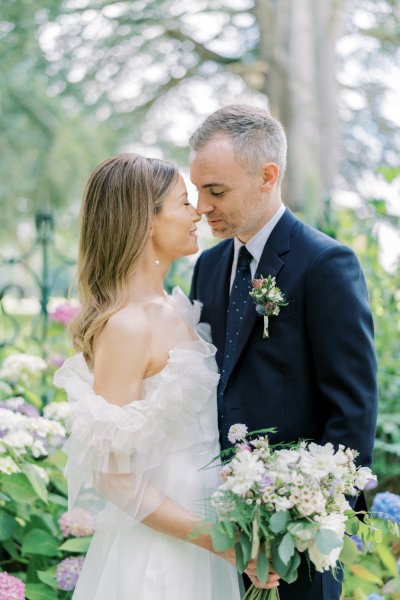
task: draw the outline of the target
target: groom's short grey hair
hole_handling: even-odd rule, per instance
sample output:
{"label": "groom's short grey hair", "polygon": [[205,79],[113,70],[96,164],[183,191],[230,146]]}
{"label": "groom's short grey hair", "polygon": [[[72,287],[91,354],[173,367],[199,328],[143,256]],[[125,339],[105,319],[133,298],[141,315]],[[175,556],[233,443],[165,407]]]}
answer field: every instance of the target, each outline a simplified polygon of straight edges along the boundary
{"label": "groom's short grey hair", "polygon": [[236,156],[250,173],[254,173],[264,162],[273,162],[279,167],[279,184],[282,180],[286,167],[287,141],[284,130],[280,122],[263,109],[247,105],[228,105],[214,112],[196,129],[190,139],[190,144],[192,151],[196,152],[204,148],[209,141],[217,134],[227,135],[232,141]]}

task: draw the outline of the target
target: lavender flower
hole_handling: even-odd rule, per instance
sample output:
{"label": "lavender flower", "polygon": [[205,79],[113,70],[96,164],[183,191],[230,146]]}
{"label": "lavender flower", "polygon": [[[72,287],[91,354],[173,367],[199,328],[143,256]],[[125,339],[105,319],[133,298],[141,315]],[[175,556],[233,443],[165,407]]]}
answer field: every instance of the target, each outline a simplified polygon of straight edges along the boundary
{"label": "lavender flower", "polygon": [[72,591],[75,587],[84,563],[84,559],[83,555],[78,557],[70,557],[65,559],[58,564],[56,571],[56,578],[59,588],[66,591]]}
{"label": "lavender flower", "polygon": [[25,584],[21,581],[15,577],[10,575],[6,572],[2,572],[0,575],[0,600],[25,600]]}
{"label": "lavender flower", "polygon": [[93,534],[94,530],[94,521],[93,516],[89,512],[82,509],[75,509],[68,512],[66,512],[60,517],[59,522],[64,537],[74,536],[72,537],[85,537]]}
{"label": "lavender flower", "polygon": [[383,518],[395,522],[400,523],[400,496],[389,492],[384,492],[376,495],[374,498],[371,509],[371,513],[375,516],[379,518]]}

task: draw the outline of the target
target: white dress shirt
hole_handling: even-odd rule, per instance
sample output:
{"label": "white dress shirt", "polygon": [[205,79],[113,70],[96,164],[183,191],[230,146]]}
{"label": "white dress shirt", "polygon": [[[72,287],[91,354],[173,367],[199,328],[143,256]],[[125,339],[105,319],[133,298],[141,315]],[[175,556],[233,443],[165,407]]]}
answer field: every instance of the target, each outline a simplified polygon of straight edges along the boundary
{"label": "white dress shirt", "polygon": [[[254,278],[258,264],[267,241],[274,228],[284,213],[286,209],[285,205],[282,204],[280,207],[270,220],[245,244],[247,249],[253,257],[250,263],[250,269],[252,278]],[[230,282],[230,287],[232,287],[236,271],[239,250],[243,243],[238,238],[234,238],[234,252]]]}

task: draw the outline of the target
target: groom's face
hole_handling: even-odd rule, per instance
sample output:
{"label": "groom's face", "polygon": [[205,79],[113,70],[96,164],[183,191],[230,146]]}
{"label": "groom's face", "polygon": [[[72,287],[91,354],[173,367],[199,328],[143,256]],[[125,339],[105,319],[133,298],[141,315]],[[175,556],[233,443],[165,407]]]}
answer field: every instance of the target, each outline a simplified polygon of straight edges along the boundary
{"label": "groom's face", "polygon": [[214,236],[220,238],[238,237],[244,244],[265,224],[266,206],[267,200],[262,190],[263,180],[262,168],[258,173],[251,173],[241,162],[236,155],[231,140],[225,135],[219,134],[212,137],[202,149],[192,154],[190,164],[190,173],[191,179],[198,191],[198,198],[197,211],[201,214],[205,214]]}

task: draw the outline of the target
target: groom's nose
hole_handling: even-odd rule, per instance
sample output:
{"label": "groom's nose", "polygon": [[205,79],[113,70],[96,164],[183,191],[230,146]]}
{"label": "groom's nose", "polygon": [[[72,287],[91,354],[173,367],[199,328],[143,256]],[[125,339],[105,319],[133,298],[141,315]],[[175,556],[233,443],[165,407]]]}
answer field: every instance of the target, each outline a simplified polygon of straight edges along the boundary
{"label": "groom's nose", "polygon": [[215,209],[213,205],[207,197],[207,194],[199,190],[198,194],[198,198],[197,205],[196,209],[199,214],[206,214],[211,212]]}

